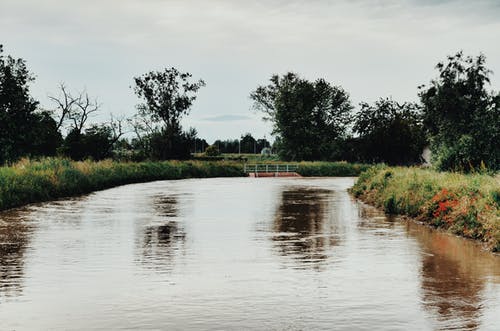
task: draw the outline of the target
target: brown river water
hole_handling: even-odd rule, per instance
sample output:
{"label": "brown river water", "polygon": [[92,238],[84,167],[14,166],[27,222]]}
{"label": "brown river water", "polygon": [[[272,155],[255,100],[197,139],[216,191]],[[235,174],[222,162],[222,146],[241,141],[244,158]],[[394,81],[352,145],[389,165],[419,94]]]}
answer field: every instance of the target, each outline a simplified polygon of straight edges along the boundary
{"label": "brown river water", "polygon": [[430,330],[442,329],[475,330],[500,330],[500,257],[483,251],[475,244],[413,223],[390,218],[350,197],[346,190],[355,182],[353,178],[218,178],[157,182],[122,186],[81,197],[34,205],[0,214],[0,330],[87,330],[91,329],[222,330]]}

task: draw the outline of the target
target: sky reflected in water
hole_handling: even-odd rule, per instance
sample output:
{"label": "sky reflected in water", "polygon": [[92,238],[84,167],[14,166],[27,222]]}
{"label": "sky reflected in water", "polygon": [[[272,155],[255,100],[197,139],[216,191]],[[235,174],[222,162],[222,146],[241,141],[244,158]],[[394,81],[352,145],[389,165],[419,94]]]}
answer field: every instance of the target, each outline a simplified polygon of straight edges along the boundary
{"label": "sky reflected in water", "polygon": [[83,197],[36,205],[0,213],[0,319],[5,329],[105,329],[128,328],[151,329],[355,329],[364,330],[411,329],[437,329],[496,330],[500,308],[500,257],[482,251],[474,244],[414,223],[386,217],[378,211],[353,200],[347,192],[354,178],[271,178],[261,179],[237,178],[169,181],[130,185],[94,193]]}

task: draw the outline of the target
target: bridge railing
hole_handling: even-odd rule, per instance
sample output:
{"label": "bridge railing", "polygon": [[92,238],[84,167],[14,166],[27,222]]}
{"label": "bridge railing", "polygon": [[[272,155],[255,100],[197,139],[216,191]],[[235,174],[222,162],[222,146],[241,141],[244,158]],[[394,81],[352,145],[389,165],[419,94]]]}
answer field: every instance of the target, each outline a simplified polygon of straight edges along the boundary
{"label": "bridge railing", "polygon": [[298,165],[290,164],[245,164],[244,167],[244,172],[247,173],[281,173],[296,172],[298,168]]}

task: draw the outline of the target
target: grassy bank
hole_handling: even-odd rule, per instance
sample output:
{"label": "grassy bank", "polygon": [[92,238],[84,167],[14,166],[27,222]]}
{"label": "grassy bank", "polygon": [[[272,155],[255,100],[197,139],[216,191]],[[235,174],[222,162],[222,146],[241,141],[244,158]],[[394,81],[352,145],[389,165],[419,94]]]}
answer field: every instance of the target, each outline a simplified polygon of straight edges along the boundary
{"label": "grassy bank", "polygon": [[6,209],[34,202],[53,200],[57,198],[77,195],[125,184],[158,180],[190,178],[221,177],[235,177],[244,175],[240,164],[224,162],[175,161],[157,162],[143,162],[137,163],[105,161],[97,162],[86,161],[82,162],[74,162],[66,159],[49,158],[39,161],[23,160],[12,166],[0,168],[0,210]]}
{"label": "grassy bank", "polygon": [[[0,211],[34,202],[47,201],[63,197],[73,196],[126,184],[159,180],[194,178],[225,177],[237,177],[246,176],[243,172],[243,163],[223,161],[212,162],[202,161],[175,161],[153,162],[119,162],[109,161],[94,162],[88,161],[78,162],[57,158],[47,158],[39,161],[23,160],[9,167],[0,167]],[[361,165],[351,164],[343,162],[304,162],[299,164],[299,173],[304,176],[355,176],[369,167]]]}
{"label": "grassy bank", "polygon": [[386,213],[408,215],[433,226],[445,229],[455,234],[482,241],[490,249],[494,251],[500,251],[500,176],[494,176],[478,174],[463,175],[465,174],[438,172],[428,169],[392,167],[394,168],[373,167],[361,175],[352,190],[353,195],[368,203],[384,209]]}

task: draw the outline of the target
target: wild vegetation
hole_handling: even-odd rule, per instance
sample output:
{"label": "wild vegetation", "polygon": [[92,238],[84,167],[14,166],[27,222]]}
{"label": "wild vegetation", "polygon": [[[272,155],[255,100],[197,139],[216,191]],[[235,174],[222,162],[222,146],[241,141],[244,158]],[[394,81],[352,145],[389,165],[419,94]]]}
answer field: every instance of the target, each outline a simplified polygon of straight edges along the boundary
{"label": "wild vegetation", "polygon": [[46,158],[39,161],[24,159],[9,167],[0,167],[0,210],[14,207],[33,202],[50,200],[58,198],[77,195],[125,184],[158,180],[215,177],[228,177],[243,176],[243,169],[241,164],[225,162],[175,161],[151,162],[116,162],[109,160],[97,162],[89,161],[72,161],[68,159],[52,158]]}
{"label": "wild vegetation", "polygon": [[[44,201],[87,193],[120,185],[158,180],[166,180],[192,178],[231,177],[238,177],[245,176],[242,162],[230,161],[194,161],[190,160],[180,161],[117,162],[112,160],[98,161],[73,161],[69,159],[53,158],[45,158],[38,161],[26,159],[21,160],[11,166],[0,167],[0,210],[14,207],[34,202]],[[343,162],[333,163],[323,162],[303,162],[299,164],[298,172],[304,176],[356,176],[369,166],[350,164]]]}
{"label": "wild vegetation", "polygon": [[[491,73],[487,68],[484,54],[474,58],[459,52],[436,66],[439,74],[428,86],[421,86],[418,94],[420,102],[399,102],[389,98],[381,98],[373,103],[361,102],[358,109],[352,104],[349,93],[341,86],[321,78],[311,81],[291,72],[281,75],[273,75],[267,85],[258,86],[250,95],[256,109],[273,124],[274,143],[245,134],[239,139],[217,139],[208,154],[242,153],[256,154],[264,149],[268,155],[271,150],[287,161],[344,161],[364,163],[385,163],[391,165],[413,165],[422,163],[421,153],[425,146],[431,146],[434,167],[441,170],[468,171],[483,165],[492,170],[500,169],[500,145],[495,142],[500,140],[500,93],[488,90]],[[190,73],[171,68],[149,72],[133,78],[133,89],[140,101],[136,106],[138,112],[129,119],[111,116],[109,122],[97,123],[92,120],[93,115],[101,113],[101,104],[84,90],[75,93],[63,84],[59,86],[58,94],[49,96],[53,107],[42,106],[30,95],[30,84],[35,80],[24,60],[4,55],[0,46],[0,164],[14,162],[22,157],[61,156],[76,160],[112,158],[116,160],[132,161],[188,159],[198,152],[205,152],[209,144],[199,137],[195,128],[183,129],[180,121],[188,115],[200,89],[206,84],[203,80],[193,80]]]}
{"label": "wild vegetation", "polygon": [[453,56],[449,56],[445,62],[439,63],[436,67],[439,72],[438,78],[432,80],[429,87],[422,86],[420,94],[424,124],[433,154],[433,162],[436,168],[443,170],[470,171],[483,165],[492,170],[500,170],[500,106],[500,93],[488,90],[491,72],[486,66],[486,58],[482,54],[475,58],[467,56],[460,52]]}
{"label": "wild vegetation", "polygon": [[388,214],[399,214],[414,217],[418,220],[433,226],[445,229],[455,234],[484,242],[487,247],[494,251],[500,251],[500,175],[494,176],[487,174],[475,173],[467,174],[444,172],[438,172],[431,169],[377,166],[369,169],[361,175],[352,189],[353,195],[368,203],[384,209]]}

